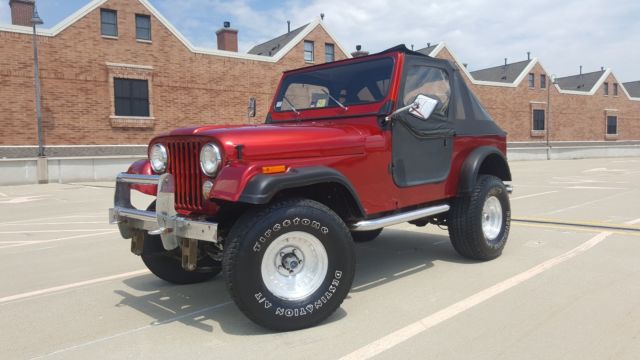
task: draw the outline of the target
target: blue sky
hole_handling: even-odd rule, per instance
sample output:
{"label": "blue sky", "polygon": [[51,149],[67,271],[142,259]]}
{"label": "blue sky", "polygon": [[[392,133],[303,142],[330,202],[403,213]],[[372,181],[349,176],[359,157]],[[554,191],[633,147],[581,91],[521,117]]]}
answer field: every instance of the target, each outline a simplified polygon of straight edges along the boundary
{"label": "blue sky", "polygon": [[[640,80],[640,67],[636,64],[640,56],[640,0],[533,0],[526,2],[502,0],[457,0],[417,2],[413,0],[287,0],[283,1],[263,0],[150,0],[180,31],[196,45],[215,48],[215,32],[225,20],[231,21],[233,27],[239,29],[240,51],[247,51],[251,46],[286,32],[286,20],[292,20],[292,27],[298,27],[325,13],[325,24],[341,44],[350,51],[355,49],[355,44],[362,44],[364,49],[373,52],[382,50],[400,43],[413,44],[418,48],[444,40],[472,70],[499,65],[507,58],[512,62],[525,59],[527,50],[539,58],[550,73],[563,76],[577,73],[580,65],[584,66],[585,72],[599,70],[601,66],[610,67],[622,82]],[[88,0],[38,0],[39,12],[47,27],[51,27],[90,1]],[[0,23],[10,23],[8,0],[0,0]]]}

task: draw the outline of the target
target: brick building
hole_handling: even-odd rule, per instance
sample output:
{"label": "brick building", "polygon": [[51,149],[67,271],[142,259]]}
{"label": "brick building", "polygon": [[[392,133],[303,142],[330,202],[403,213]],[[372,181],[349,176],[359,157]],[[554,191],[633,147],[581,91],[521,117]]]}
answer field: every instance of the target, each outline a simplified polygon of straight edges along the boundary
{"label": "brick building", "polygon": [[443,42],[437,45],[429,46],[419,51],[434,57],[449,59],[455,62],[465,75],[465,79],[495,120],[508,132],[510,143],[525,142],[537,143],[546,141],[548,136],[550,141],[558,143],[565,142],[607,142],[611,144],[616,140],[620,143],[640,140],[640,82],[634,82],[621,84],[610,69],[558,78],[553,82],[553,75],[547,71],[538,59],[529,56],[527,60],[512,63],[508,63],[506,59],[504,65],[469,72],[467,68]]}
{"label": "brick building", "polygon": [[[49,156],[144,153],[144,145],[154,135],[173,128],[204,123],[246,123],[248,98],[256,97],[258,106],[256,123],[263,120],[281,71],[311,64],[343,59],[349,56],[319,19],[254,47],[245,54],[238,53],[238,31],[227,24],[217,31],[218,49],[205,49],[194,46],[178,31],[146,0],[94,0],[52,29],[38,29],[42,88],[44,139]],[[610,69],[552,80],[552,76],[536,58],[470,72],[443,42],[418,51],[432,56],[452,60],[462,69],[466,80],[494,118],[509,134],[510,142],[565,142],[606,142],[610,144],[640,139],[640,82],[620,84]],[[0,157],[34,157],[36,140],[32,38],[30,24],[34,0],[10,0],[14,25],[0,25],[0,98],[8,100],[0,101]],[[139,145],[126,148],[121,145]],[[82,147],[70,149],[69,145]]]}
{"label": "brick building", "polygon": [[[173,128],[202,123],[247,123],[247,103],[252,96],[258,103],[256,121],[262,122],[281,73],[286,70],[311,64],[343,59],[349,56],[327,30],[320,19],[314,21],[258,46],[247,54],[238,53],[238,32],[227,23],[217,33],[218,49],[206,49],[195,47],[178,31],[147,0],[94,0],[52,29],[37,29],[41,72],[44,139],[48,155],[96,155],[131,151],[96,145],[146,144],[153,135]],[[33,0],[10,0],[14,24],[0,26],[0,120],[3,135],[0,139],[0,156],[35,156],[33,149],[18,147],[37,144],[35,113],[31,16],[33,9]],[[66,145],[94,145],[74,151],[61,147]]]}

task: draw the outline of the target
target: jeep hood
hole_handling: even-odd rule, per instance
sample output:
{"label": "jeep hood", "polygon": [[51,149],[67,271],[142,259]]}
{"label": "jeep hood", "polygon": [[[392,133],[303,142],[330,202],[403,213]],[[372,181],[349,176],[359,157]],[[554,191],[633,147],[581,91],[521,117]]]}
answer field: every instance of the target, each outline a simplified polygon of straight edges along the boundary
{"label": "jeep hood", "polygon": [[309,124],[300,123],[292,124],[271,124],[243,126],[225,125],[177,129],[169,133],[168,136],[204,136],[216,141],[223,147],[226,155],[233,157],[237,156],[237,146],[242,145],[242,158],[246,160],[258,160],[333,156],[363,154],[365,139],[362,131],[353,125],[341,125],[334,122],[324,122]]}

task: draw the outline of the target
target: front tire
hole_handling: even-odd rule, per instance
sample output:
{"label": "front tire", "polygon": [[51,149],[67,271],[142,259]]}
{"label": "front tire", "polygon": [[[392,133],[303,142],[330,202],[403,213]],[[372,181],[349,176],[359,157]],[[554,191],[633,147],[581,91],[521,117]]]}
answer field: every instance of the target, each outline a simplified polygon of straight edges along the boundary
{"label": "front tire", "polygon": [[241,311],[254,322],[269,329],[285,331],[307,328],[321,322],[335,312],[349,292],[355,272],[355,257],[354,246],[347,226],[332,210],[315,201],[303,199],[291,199],[278,202],[267,207],[249,210],[234,224],[226,240],[223,261],[223,269],[230,294]]}
{"label": "front tire", "polygon": [[460,255],[475,260],[491,260],[501,255],[508,237],[511,217],[509,198],[506,188],[501,180],[494,176],[480,174],[471,194],[459,197],[454,200],[449,211],[448,224],[449,235],[453,246]]}

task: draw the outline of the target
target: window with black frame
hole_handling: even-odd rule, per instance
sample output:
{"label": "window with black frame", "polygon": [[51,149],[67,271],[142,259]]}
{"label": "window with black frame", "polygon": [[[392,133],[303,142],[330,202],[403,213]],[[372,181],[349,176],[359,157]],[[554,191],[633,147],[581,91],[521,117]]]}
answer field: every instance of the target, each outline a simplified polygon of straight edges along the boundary
{"label": "window with black frame", "polygon": [[533,111],[533,130],[536,131],[544,131],[545,129],[545,110],[535,109]]}
{"label": "window with black frame", "polygon": [[607,116],[607,135],[617,135],[617,116]]}
{"label": "window with black frame", "polygon": [[115,107],[115,116],[150,117],[149,104],[149,98],[148,81],[146,80],[128,79],[114,78],[114,85]]}
{"label": "window with black frame", "polygon": [[387,96],[394,62],[391,58],[384,58],[364,62],[348,64],[321,69],[301,72],[288,75],[283,79],[274,109],[277,112],[324,108],[345,107],[382,101]]}
{"label": "window with black frame", "polygon": [[325,62],[332,62],[335,60],[334,45],[334,44],[325,43]]}
{"label": "window with black frame", "polygon": [[149,15],[144,15],[136,14],[136,37],[138,40],[151,41],[151,19]]}
{"label": "window with black frame", "polygon": [[101,9],[100,13],[101,15],[101,33],[103,36],[114,37],[118,37],[117,16],[117,12],[114,10],[105,9]]}
{"label": "window with black frame", "polygon": [[309,63],[314,62],[314,42],[312,41],[304,41],[304,60]]}

